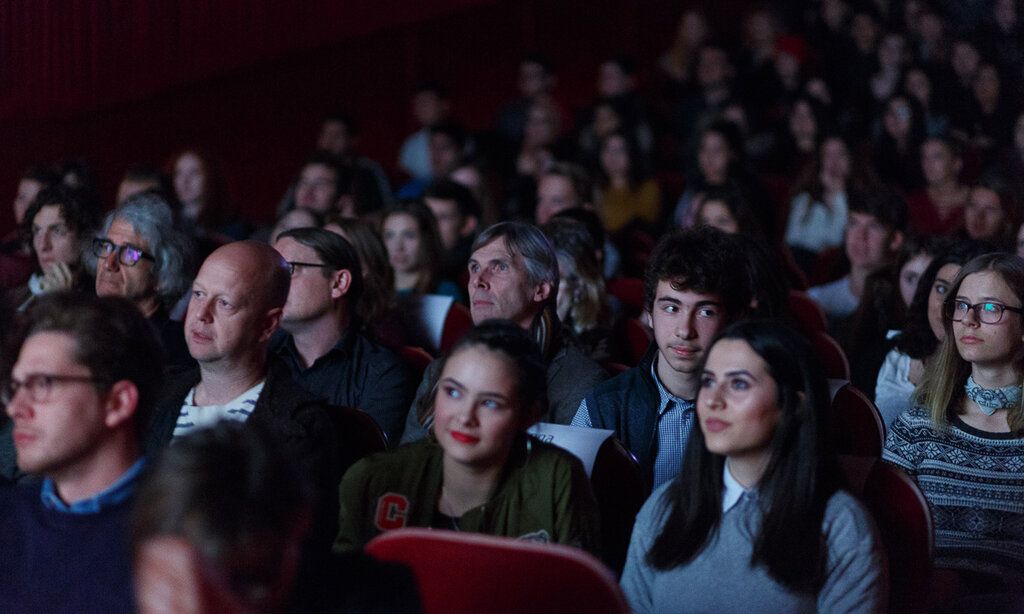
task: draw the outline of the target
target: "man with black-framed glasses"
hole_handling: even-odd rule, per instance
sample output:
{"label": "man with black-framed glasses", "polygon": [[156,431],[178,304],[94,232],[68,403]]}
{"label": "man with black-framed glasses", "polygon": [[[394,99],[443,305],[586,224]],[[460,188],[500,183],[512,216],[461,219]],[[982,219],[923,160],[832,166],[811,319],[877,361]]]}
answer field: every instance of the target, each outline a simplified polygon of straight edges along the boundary
{"label": "man with black-framed glasses", "polygon": [[13,425],[11,436],[20,470],[43,479],[41,483],[27,479],[17,486],[0,488],[0,612],[61,611],[71,608],[85,612],[132,611],[133,599],[128,524],[136,483],[144,467],[140,437],[141,426],[147,422],[163,379],[162,351],[153,330],[133,304],[122,298],[63,293],[42,296],[30,309],[15,363],[0,385],[0,401]]}
{"label": "man with black-framed glasses", "polygon": [[89,264],[95,266],[95,289],[98,296],[122,296],[132,301],[156,329],[167,353],[168,365],[174,369],[195,365],[188,351],[181,323],[169,318],[169,309],[183,294],[190,282],[185,274],[187,257],[187,239],[174,227],[172,211],[164,199],[155,192],[145,192],[128,198],[122,206],[108,214],[97,237],[93,241],[88,252]]}
{"label": "man with black-framed glasses", "polygon": [[359,408],[374,418],[395,446],[400,441],[408,408],[415,390],[416,382],[398,356],[362,333],[363,324],[354,311],[361,294],[363,283],[361,266],[355,249],[340,235],[322,229],[302,228],[287,231],[278,236],[273,246],[288,262],[291,275],[289,296],[284,308],[281,327],[288,334],[280,334],[271,341],[271,353],[286,364],[294,379],[307,390],[333,405]]}

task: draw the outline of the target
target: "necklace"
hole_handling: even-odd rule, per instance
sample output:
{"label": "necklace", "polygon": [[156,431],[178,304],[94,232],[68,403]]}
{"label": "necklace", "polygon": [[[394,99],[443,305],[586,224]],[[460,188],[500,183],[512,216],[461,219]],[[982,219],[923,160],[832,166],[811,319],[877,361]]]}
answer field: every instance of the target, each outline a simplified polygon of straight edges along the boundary
{"label": "necklace", "polygon": [[973,376],[969,376],[965,388],[966,396],[978,405],[983,413],[991,417],[999,409],[1007,409],[1020,406],[1022,398],[1022,386],[1014,385],[991,389],[983,388],[974,381]]}

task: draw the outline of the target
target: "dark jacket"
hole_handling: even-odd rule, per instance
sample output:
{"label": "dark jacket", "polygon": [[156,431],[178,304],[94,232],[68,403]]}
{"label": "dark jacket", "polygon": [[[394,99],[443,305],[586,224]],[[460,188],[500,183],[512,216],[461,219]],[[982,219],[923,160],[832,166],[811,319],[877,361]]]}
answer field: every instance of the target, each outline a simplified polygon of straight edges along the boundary
{"label": "dark jacket", "polygon": [[167,309],[162,306],[148,319],[159,339],[165,352],[166,366],[171,372],[188,370],[197,367],[196,362],[191,355],[185,339],[184,329],[182,322],[170,319]]}
{"label": "dark jacket", "polygon": [[650,478],[655,458],[655,442],[657,433],[659,397],[656,383],[651,375],[652,365],[658,350],[656,345],[652,344],[638,365],[598,385],[585,398],[592,426],[596,428],[613,430],[617,438],[635,455],[646,475]]}
{"label": "dark jacket", "polygon": [[404,427],[407,411],[416,387],[416,382],[406,366],[394,352],[374,342],[358,331],[360,325],[357,321],[332,348],[308,367],[303,366],[291,335],[282,331],[271,340],[270,353],[286,365],[293,380],[316,397],[321,398],[331,405],[359,408],[373,417],[385,432],[391,445],[397,445]]}
{"label": "dark jacket", "polygon": [[[318,497],[318,516],[314,530],[315,549],[326,551],[334,537],[337,514],[337,488],[340,478],[336,431],[330,415],[321,402],[292,381],[285,367],[275,361],[270,364],[265,383],[248,422],[263,428],[280,442],[282,451],[291,458],[302,475],[309,476]],[[143,435],[143,447],[147,457],[154,458],[170,442],[184,400],[188,393],[200,380],[199,369],[194,369],[169,377],[165,384],[148,427]]]}

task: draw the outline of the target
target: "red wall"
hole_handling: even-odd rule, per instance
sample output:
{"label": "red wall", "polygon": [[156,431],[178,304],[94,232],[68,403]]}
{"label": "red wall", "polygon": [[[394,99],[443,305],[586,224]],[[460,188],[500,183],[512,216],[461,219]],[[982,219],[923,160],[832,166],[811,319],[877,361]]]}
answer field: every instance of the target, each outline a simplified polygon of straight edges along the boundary
{"label": "red wall", "polygon": [[[456,114],[472,127],[487,126],[500,104],[513,96],[517,60],[527,50],[540,49],[553,58],[560,74],[560,98],[578,107],[590,100],[595,66],[603,56],[625,50],[651,65],[671,38],[681,6],[669,1],[490,2],[483,0],[435,0],[425,2],[358,0],[280,3],[272,0],[180,0],[174,5],[121,0],[39,1],[0,4],[0,143],[4,152],[0,168],[0,203],[13,199],[18,174],[29,165],[74,155],[87,158],[98,171],[102,195],[110,203],[122,170],[136,162],[162,163],[172,151],[189,144],[202,145],[222,158],[231,195],[249,216],[266,220],[302,160],[309,154],[321,117],[336,106],[348,109],[362,122],[363,151],[391,168],[402,138],[413,128],[408,110],[408,94],[419,80],[433,77],[451,85]],[[0,209],[0,230],[8,229],[13,221],[7,206]],[[720,21],[728,18],[718,2]]]}

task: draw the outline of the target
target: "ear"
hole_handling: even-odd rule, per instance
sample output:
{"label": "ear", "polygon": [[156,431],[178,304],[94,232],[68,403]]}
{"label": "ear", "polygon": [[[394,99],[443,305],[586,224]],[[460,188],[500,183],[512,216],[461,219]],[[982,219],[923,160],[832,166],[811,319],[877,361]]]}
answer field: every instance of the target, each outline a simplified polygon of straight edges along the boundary
{"label": "ear", "polygon": [[350,271],[346,269],[342,269],[334,273],[332,278],[331,289],[331,299],[337,299],[346,295],[352,283],[352,275]]}
{"label": "ear", "polygon": [[138,403],[139,393],[135,384],[129,380],[120,380],[112,385],[106,395],[104,424],[111,429],[118,428],[134,416]]}
{"label": "ear", "polygon": [[903,244],[905,237],[904,233],[897,230],[892,233],[889,245],[889,250],[894,253],[899,251]]}
{"label": "ear", "polygon": [[649,328],[653,330],[653,318],[650,309],[645,309],[641,316],[644,322]]}
{"label": "ear", "polygon": [[280,324],[283,312],[283,308],[278,307],[267,311],[264,317],[263,323],[263,327],[257,340],[261,343],[268,341],[273,334],[278,328]]}
{"label": "ear", "polygon": [[535,287],[533,295],[531,298],[532,302],[541,303],[548,299],[551,294],[552,284],[546,281],[539,284]]}
{"label": "ear", "polygon": [[465,237],[470,235],[477,228],[479,221],[477,217],[473,215],[466,217],[459,231],[461,237]]}

